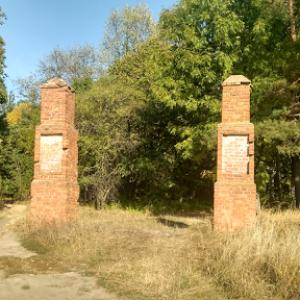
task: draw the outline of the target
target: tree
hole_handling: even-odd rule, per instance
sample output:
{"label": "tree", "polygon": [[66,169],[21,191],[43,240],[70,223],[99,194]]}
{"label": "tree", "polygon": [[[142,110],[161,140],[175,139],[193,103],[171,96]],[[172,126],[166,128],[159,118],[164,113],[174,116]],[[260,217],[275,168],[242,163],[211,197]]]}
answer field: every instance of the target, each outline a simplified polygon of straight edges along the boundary
{"label": "tree", "polygon": [[[6,131],[5,113],[7,105],[7,101],[8,97],[7,94],[4,79],[5,81],[5,44],[3,39],[0,35],[0,166],[3,166],[5,162],[5,156],[6,156],[3,150],[4,138]],[[4,170],[2,172],[0,168],[0,200],[2,200],[3,186],[5,184],[2,179]],[[5,21],[6,17],[1,7],[0,8],[0,25],[3,25],[4,21]],[[0,208],[2,208],[2,201],[0,201]]]}
{"label": "tree", "polygon": [[30,185],[33,175],[33,165],[34,139],[35,127],[39,121],[39,106],[31,103],[32,102],[20,102],[13,107],[6,115],[8,126],[6,134],[2,136],[0,156],[0,173],[1,197],[23,200],[28,198],[30,194]]}
{"label": "tree", "polygon": [[140,44],[146,41],[154,31],[155,26],[149,9],[143,5],[130,7],[128,6],[121,10],[115,10],[111,15],[107,23],[102,46],[102,59],[105,65],[109,66],[116,60],[120,59],[130,51],[136,48]]}
{"label": "tree", "polygon": [[232,72],[234,62],[238,59],[239,39],[237,38],[242,30],[243,25],[236,14],[231,11],[230,1],[181,1],[176,7],[162,14],[158,27],[159,32],[146,42],[130,52],[122,59],[111,67],[111,72],[136,89],[143,92],[143,104],[138,108],[135,120],[131,120],[131,133],[138,137],[139,142],[134,152],[129,156],[127,168],[129,174],[129,179],[138,191],[135,195],[150,197],[156,201],[167,200],[177,200],[183,206],[185,201],[193,201],[200,196],[200,190],[204,191],[203,186],[212,185],[212,171],[214,167],[216,142],[216,124],[219,118],[220,96],[219,85],[226,76]]}
{"label": "tree", "polygon": [[58,49],[60,48],[55,49],[47,56],[42,60],[40,62],[38,73],[42,81],[46,81],[54,77],[58,77],[62,78],[67,81],[71,85],[76,85],[79,81],[95,79],[101,72],[101,68],[98,54],[95,48],[91,46],[87,45],[85,46],[80,46],[72,48],[68,50]]}
{"label": "tree", "polygon": [[234,67],[236,73],[241,73],[252,79],[253,86],[252,103],[252,114],[256,127],[256,181],[261,195],[269,204],[291,202],[293,182],[297,182],[295,178],[295,169],[292,165],[297,161],[298,153],[298,127],[297,120],[287,117],[294,104],[298,102],[299,86],[298,81],[299,75],[299,59],[297,54],[299,50],[299,43],[297,39],[298,22],[297,13],[299,12],[298,1],[249,1],[237,1],[233,1],[233,10],[237,13],[244,24],[245,29],[242,33],[241,38],[240,56]]}
{"label": "tree", "polygon": [[37,104],[40,100],[40,87],[42,83],[42,79],[40,78],[36,75],[31,75],[29,76],[24,78],[20,78],[14,81],[15,88],[14,93],[14,97],[16,102],[19,101],[23,101],[25,100],[29,102]]}
{"label": "tree", "polygon": [[[295,153],[292,157],[292,169],[293,183],[295,187],[295,202],[297,208],[300,208],[300,148],[299,151]],[[300,77],[296,76],[298,77],[293,79],[291,86],[295,86],[298,93],[293,97],[295,103],[292,104],[290,113],[289,114],[289,118],[299,123],[299,104],[300,98],[299,100],[300,84]],[[292,42],[296,43],[298,38],[297,34],[296,21],[296,16],[294,12],[294,8],[295,4],[294,0],[288,0],[288,7],[290,22],[290,31]],[[296,71],[297,75],[300,75],[297,67]],[[294,75],[295,73],[295,69],[292,73]],[[293,61],[293,68],[295,65]]]}
{"label": "tree", "polygon": [[[117,64],[112,68],[113,72],[145,93],[145,105],[138,113],[131,129],[139,135],[140,142],[133,159],[137,181],[143,178],[146,183],[158,181],[153,190],[157,191],[167,182],[164,196],[169,194],[178,196],[195,176],[191,166],[212,180],[215,162],[215,125],[219,119],[220,82],[231,73],[241,73],[253,80],[252,111],[253,120],[256,124],[256,170],[258,186],[261,195],[270,203],[291,201],[292,177],[295,177],[288,165],[298,157],[298,128],[297,121],[288,119],[287,115],[298,101],[299,64],[298,60],[299,44],[291,39],[291,15],[287,1],[239,1],[186,1],[182,0],[173,8],[164,12],[160,19],[158,37],[130,52]],[[293,5],[296,31],[299,25],[297,14],[299,9],[297,0]],[[185,180],[183,174],[190,174],[189,180]]]}
{"label": "tree", "polygon": [[[94,200],[97,208],[102,207],[120,191],[121,183],[127,172],[126,165],[128,156],[135,146],[136,141],[134,135],[130,133],[132,124],[131,123],[135,118],[135,112],[141,103],[144,95],[143,91],[135,89],[135,85],[129,85],[107,69],[105,74],[101,74],[99,79],[79,91],[77,103],[77,123],[80,133],[80,159],[79,163],[80,167],[79,178],[83,197]],[[105,63],[111,67],[124,56],[144,42],[152,32],[154,27],[152,19],[148,9],[144,5],[135,7],[126,7],[123,11],[114,11],[108,23],[102,50],[106,57]]]}
{"label": "tree", "polygon": [[294,12],[294,0],[288,0],[288,10],[290,21],[290,30],[291,38],[293,42],[296,42],[297,38],[296,22],[296,18]]}
{"label": "tree", "polygon": [[160,78],[156,91],[156,97],[166,105],[175,109],[180,109],[180,116],[170,130],[181,136],[182,141],[175,146],[186,157],[191,157],[202,148],[196,141],[205,136],[206,126],[218,121],[220,92],[219,87],[221,83],[233,70],[233,65],[238,59],[237,51],[240,45],[239,37],[243,29],[243,25],[238,16],[231,9],[231,1],[188,1],[182,0],[173,10],[167,11],[160,18],[160,29],[170,45],[170,58],[167,63],[161,62],[165,69],[163,74],[159,74]]}
{"label": "tree", "polygon": [[[5,47],[4,49],[5,44],[3,39],[4,38],[0,37],[0,104],[4,103],[7,99],[7,94],[5,85],[4,81],[5,77]],[[0,6],[0,25],[3,25],[4,21],[6,17],[3,11]]]}
{"label": "tree", "polygon": [[109,76],[104,76],[95,82],[89,90],[83,92],[77,96],[77,125],[80,133],[79,148],[79,180],[83,197],[94,201],[97,209],[104,207],[108,201],[112,200],[117,193],[122,175],[122,159],[124,152],[128,150],[132,142],[127,138],[127,121],[130,110],[128,103],[133,100],[134,91],[129,87],[124,85],[113,77]]}

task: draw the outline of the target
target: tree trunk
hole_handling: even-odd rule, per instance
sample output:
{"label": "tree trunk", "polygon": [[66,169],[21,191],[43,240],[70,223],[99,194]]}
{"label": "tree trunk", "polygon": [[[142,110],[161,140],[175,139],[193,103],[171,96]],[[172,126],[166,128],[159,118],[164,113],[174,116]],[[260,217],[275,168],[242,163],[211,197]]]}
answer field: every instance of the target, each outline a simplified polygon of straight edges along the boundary
{"label": "tree trunk", "polygon": [[294,0],[288,0],[288,10],[290,21],[290,32],[292,41],[295,42],[297,39],[296,22],[296,20],[294,12]]}
{"label": "tree trunk", "polygon": [[281,187],[280,169],[280,164],[278,154],[276,154],[275,159],[275,163],[274,186],[275,195],[274,199],[277,201],[281,201],[282,200]]}
{"label": "tree trunk", "polygon": [[101,203],[99,198],[97,196],[94,203],[95,207],[96,210],[100,210],[101,208]]}
{"label": "tree trunk", "polygon": [[294,156],[292,160],[293,174],[293,179],[295,190],[295,196],[296,204],[296,208],[300,208],[300,157],[298,156]]}

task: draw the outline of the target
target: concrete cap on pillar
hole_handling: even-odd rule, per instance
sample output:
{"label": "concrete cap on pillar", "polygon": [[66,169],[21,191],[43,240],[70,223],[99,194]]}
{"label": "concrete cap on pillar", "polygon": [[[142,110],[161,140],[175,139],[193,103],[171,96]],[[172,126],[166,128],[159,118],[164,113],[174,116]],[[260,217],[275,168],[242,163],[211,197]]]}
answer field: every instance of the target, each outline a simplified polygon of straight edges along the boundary
{"label": "concrete cap on pillar", "polygon": [[67,87],[70,91],[74,92],[74,90],[69,86],[68,85],[63,79],[59,78],[52,78],[45,83],[41,85],[42,90],[43,89],[60,88]]}
{"label": "concrete cap on pillar", "polygon": [[239,85],[250,85],[251,83],[251,81],[249,79],[242,75],[232,75],[224,81],[222,85],[224,88],[224,86]]}
{"label": "concrete cap on pillar", "polygon": [[40,86],[43,88],[57,88],[67,86],[67,84],[63,79],[57,78],[53,78],[49,80],[45,83]]}

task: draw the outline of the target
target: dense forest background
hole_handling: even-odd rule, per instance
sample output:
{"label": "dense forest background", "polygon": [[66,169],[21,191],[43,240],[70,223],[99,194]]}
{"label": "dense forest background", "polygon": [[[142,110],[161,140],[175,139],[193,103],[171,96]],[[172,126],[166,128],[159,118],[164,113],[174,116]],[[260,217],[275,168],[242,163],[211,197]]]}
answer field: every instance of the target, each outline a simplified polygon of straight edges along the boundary
{"label": "dense forest background", "polygon": [[[0,198],[22,200],[30,198],[30,185],[33,174],[34,127],[39,123],[39,110],[40,106],[39,85],[52,77],[62,77],[75,89],[77,110],[76,125],[80,133],[79,148],[79,180],[81,191],[81,201],[94,203],[98,209],[113,201],[125,206],[148,207],[154,210],[199,208],[210,207],[212,196],[212,189],[216,174],[216,127],[220,119],[221,82],[232,74],[242,74],[252,80],[251,116],[256,129],[255,149],[256,153],[256,182],[259,196],[263,205],[269,207],[300,206],[300,200],[300,44],[298,33],[300,25],[300,0],[181,0],[171,9],[163,11],[156,25],[147,7],[142,5],[113,12],[107,23],[106,34],[99,48],[84,45],[68,49],[54,49],[42,60],[36,73],[17,81],[18,92],[7,95],[4,83],[5,75],[5,46],[2,38],[0,42]],[[5,20],[5,15],[1,10],[0,17],[1,25]]]}

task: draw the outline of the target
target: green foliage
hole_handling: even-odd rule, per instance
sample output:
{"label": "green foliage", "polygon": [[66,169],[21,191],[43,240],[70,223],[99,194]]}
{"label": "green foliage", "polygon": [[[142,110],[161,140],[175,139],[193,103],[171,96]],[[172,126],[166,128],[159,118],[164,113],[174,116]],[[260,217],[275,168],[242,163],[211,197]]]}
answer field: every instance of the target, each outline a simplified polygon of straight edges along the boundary
{"label": "green foliage", "polygon": [[169,121],[168,126],[170,133],[176,135],[178,139],[175,148],[184,159],[189,158],[197,162],[203,152],[208,153],[213,148],[216,141],[212,143],[213,139],[207,139],[209,133],[219,118],[219,104],[220,94],[219,85],[232,71],[233,63],[238,59],[236,54],[239,44],[239,36],[243,26],[235,13],[230,10],[231,1],[182,1],[173,10],[167,11],[162,15],[160,22],[161,33],[169,45],[169,53],[168,58],[162,60],[157,56],[157,61],[160,71],[157,75],[157,80],[153,85],[154,96],[166,106],[173,110],[175,119]]}
{"label": "green foliage", "polygon": [[20,103],[15,106],[12,110],[18,110],[19,105],[24,107],[16,123],[9,124],[7,133],[2,138],[2,142],[0,156],[0,170],[1,198],[27,199],[29,197],[30,189],[30,184],[32,180],[33,174],[34,139],[35,125],[37,125],[39,121],[39,107],[30,103],[24,106]]}
{"label": "green foliage", "polygon": [[[243,74],[252,80],[251,116],[256,128],[256,180],[259,194],[266,205],[290,204],[294,197],[295,165],[300,153],[299,117],[300,113],[299,95],[300,91],[300,41],[291,37],[292,18],[289,14],[287,1],[241,0],[181,0],[172,8],[163,12],[156,27],[148,10],[145,6],[130,7],[114,12],[108,21],[105,36],[99,56],[97,50],[89,47],[79,47],[69,50],[55,49],[41,63],[37,80],[20,81],[22,99],[30,100],[31,106],[24,111],[19,107],[8,113],[6,118],[10,125],[5,129],[4,117],[1,123],[3,131],[1,138],[0,163],[6,166],[1,170],[2,190],[11,195],[28,194],[33,139],[33,127],[36,122],[37,105],[39,96],[36,84],[50,77],[62,76],[72,84],[77,94],[77,126],[80,132],[79,178],[82,199],[95,202],[99,207],[116,198],[131,206],[133,202],[139,207],[145,204],[152,206],[184,208],[201,204],[211,198],[216,166],[216,127],[220,119],[221,82],[231,74]],[[294,11],[296,31],[300,29],[300,0],[294,0]],[[0,99],[1,95],[1,75],[0,71]]]}
{"label": "green foliage", "polygon": [[[299,50],[299,41],[294,42],[291,37],[290,30],[291,22],[288,12],[288,1],[265,1],[259,0],[253,1],[234,1],[232,8],[237,13],[244,24],[244,29],[242,33],[238,60],[234,66],[235,73],[241,73],[252,79],[253,90],[251,108],[252,119],[256,126],[256,183],[262,199],[269,204],[280,203],[290,203],[293,199],[293,183],[292,162],[294,157],[299,155],[299,120],[290,116],[292,107],[299,101],[299,92],[300,86],[298,82],[299,75],[299,58],[297,54]],[[296,15],[297,20],[299,15],[299,10]]]}
{"label": "green foliage", "polygon": [[131,113],[131,106],[138,94],[131,88],[123,84],[111,76],[105,76],[92,84],[91,88],[78,95],[77,100],[77,125],[80,133],[79,150],[80,155],[79,166],[80,183],[83,193],[83,197],[94,200],[98,206],[104,206],[108,200],[112,200],[116,192],[122,173],[122,157],[127,150],[134,144],[134,138],[129,136],[129,130],[128,123]]}
{"label": "green foliage", "polygon": [[287,55],[290,42],[289,31],[289,23],[287,6],[286,1],[275,0],[277,1],[252,0],[238,1],[233,1],[233,8],[240,18],[244,25],[244,29],[241,35],[241,47],[238,54],[240,58],[236,66],[238,72],[244,72],[248,77],[252,79],[257,76],[265,76],[269,77],[273,74],[277,74],[277,70],[284,68],[285,59]]}
{"label": "green foliage", "polygon": [[159,32],[146,43],[127,55],[110,70],[129,85],[135,86],[144,93],[143,101],[144,105],[137,110],[136,118],[133,122],[132,130],[138,137],[139,143],[134,152],[127,157],[128,181],[133,183],[134,189],[133,196],[150,198],[175,200],[180,202],[195,201],[205,198],[211,189],[215,159],[216,133],[216,124],[219,119],[220,95],[219,85],[226,76],[231,73],[233,64],[238,59],[236,54],[240,40],[236,38],[240,33],[243,27],[236,14],[230,10],[231,1],[181,1],[174,9],[164,12],[159,23]]}
{"label": "green foliage", "polygon": [[116,60],[120,59],[130,51],[136,48],[141,43],[145,42],[154,31],[154,22],[147,6],[143,5],[136,6],[127,6],[123,9],[118,11],[118,10],[113,11],[107,23],[104,38],[102,45],[102,60],[105,65],[110,65]]}

